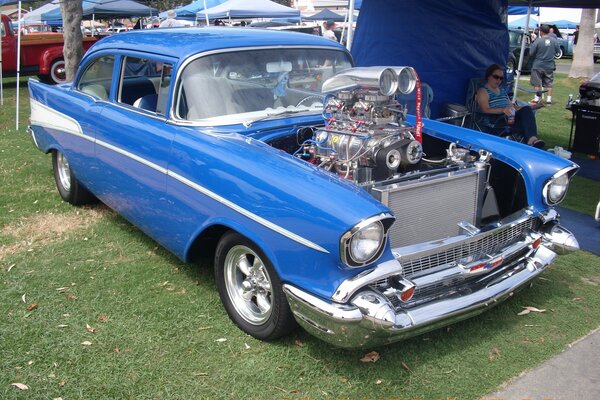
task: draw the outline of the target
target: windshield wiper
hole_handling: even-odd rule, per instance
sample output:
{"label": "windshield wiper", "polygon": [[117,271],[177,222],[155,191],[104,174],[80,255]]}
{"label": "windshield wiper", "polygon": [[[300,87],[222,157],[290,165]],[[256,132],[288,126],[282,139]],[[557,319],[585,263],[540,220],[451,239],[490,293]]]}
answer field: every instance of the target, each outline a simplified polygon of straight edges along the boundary
{"label": "windshield wiper", "polygon": [[286,115],[291,115],[300,113],[304,112],[313,111],[315,110],[308,109],[305,109],[301,110],[286,110],[274,113],[270,113],[264,116],[258,118],[245,121],[242,123],[245,128],[249,128],[253,123],[260,121],[269,119],[273,117],[276,117]]}

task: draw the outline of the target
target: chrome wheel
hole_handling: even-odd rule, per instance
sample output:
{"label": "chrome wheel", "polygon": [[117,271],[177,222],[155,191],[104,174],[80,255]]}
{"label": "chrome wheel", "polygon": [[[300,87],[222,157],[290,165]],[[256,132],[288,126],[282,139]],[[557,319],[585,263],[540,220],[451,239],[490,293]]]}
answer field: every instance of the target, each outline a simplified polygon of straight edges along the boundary
{"label": "chrome wheel", "polygon": [[554,58],[557,59],[561,59],[563,57],[564,53],[564,51],[562,47],[561,47],[557,53],[555,54]]}
{"label": "chrome wheel", "polygon": [[224,261],[224,281],[228,295],[235,310],[244,320],[253,325],[261,325],[265,323],[271,315],[273,307],[273,299],[271,279],[263,262],[254,251],[247,247],[242,245],[236,245],[229,250]]}
{"label": "chrome wheel", "polygon": [[66,192],[69,192],[71,188],[71,174],[68,161],[67,160],[62,153],[58,152],[56,156],[58,177],[60,184]]}
{"label": "chrome wheel", "polygon": [[65,60],[58,60],[54,61],[50,68],[50,77],[52,82],[56,84],[62,83],[66,82],[66,69]]}

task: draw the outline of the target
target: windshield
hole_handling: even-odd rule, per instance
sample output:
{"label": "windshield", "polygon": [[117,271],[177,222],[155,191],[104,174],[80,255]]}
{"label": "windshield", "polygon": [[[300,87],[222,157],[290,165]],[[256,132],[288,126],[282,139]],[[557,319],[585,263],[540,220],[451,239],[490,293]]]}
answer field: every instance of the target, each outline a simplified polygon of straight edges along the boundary
{"label": "windshield", "polygon": [[321,112],[322,105],[321,85],[326,79],[352,66],[349,56],[344,51],[329,49],[307,48],[292,48],[288,49],[263,49],[214,54],[192,61],[184,70],[181,76],[181,83],[176,101],[177,118],[192,121],[201,121],[213,124],[228,124],[244,122],[275,114],[286,115],[286,112]]}

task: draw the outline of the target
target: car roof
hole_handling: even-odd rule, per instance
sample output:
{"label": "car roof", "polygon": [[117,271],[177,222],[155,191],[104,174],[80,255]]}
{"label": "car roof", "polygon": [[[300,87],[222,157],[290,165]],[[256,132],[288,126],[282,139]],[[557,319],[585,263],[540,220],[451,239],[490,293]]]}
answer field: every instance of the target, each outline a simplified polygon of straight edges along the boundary
{"label": "car roof", "polygon": [[208,51],[230,48],[262,46],[323,46],[340,49],[345,49],[343,46],[327,38],[304,33],[275,31],[271,30],[251,28],[207,27],[192,27],[190,28],[168,28],[135,30],[106,37],[96,43],[91,50],[86,53],[86,58],[98,51],[114,49],[145,51],[175,58],[184,59],[191,55]]}

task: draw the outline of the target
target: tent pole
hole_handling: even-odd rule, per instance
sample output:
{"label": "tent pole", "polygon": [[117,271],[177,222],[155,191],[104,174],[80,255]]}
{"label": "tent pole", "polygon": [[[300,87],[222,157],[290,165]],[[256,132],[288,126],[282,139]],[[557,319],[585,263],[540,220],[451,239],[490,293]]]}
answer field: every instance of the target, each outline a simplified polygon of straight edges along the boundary
{"label": "tent pole", "polygon": [[355,5],[355,0],[350,0],[349,2],[348,19],[348,27],[347,42],[346,46],[349,51],[351,48],[353,36],[353,20]]}
{"label": "tent pole", "polygon": [[522,40],[517,70],[515,76],[514,90],[513,95],[512,102],[515,103],[517,98],[517,94],[521,72],[524,57],[526,36],[528,35],[529,24],[531,13],[532,4],[532,0],[529,0],[528,9],[525,26],[525,35],[523,35]]}
{"label": "tent pole", "polygon": [[348,18],[349,14],[346,14],[344,18],[344,27],[343,27],[340,39],[340,43],[342,43],[345,31],[346,32],[348,28],[348,26],[347,28]]}
{"label": "tent pole", "polygon": [[92,37],[94,37],[95,20],[95,14],[92,14],[92,22],[91,27]]}
{"label": "tent pole", "polygon": [[18,24],[17,47],[17,70],[16,93],[16,115],[15,119],[16,125],[17,132],[19,128],[19,92],[20,86],[19,88],[20,78],[20,64],[21,50],[20,46],[21,38],[21,0],[19,0],[18,5]]}
{"label": "tent pole", "polygon": [[206,12],[207,8],[206,0],[204,0],[204,8],[205,14],[206,26],[209,26],[209,20],[208,16]]}
{"label": "tent pole", "polygon": [[[3,74],[2,70],[3,66],[2,61],[2,41],[0,36],[0,105],[4,105],[3,88]],[[7,35],[7,32],[5,32],[5,35]],[[4,27],[1,28],[4,29]]]}

